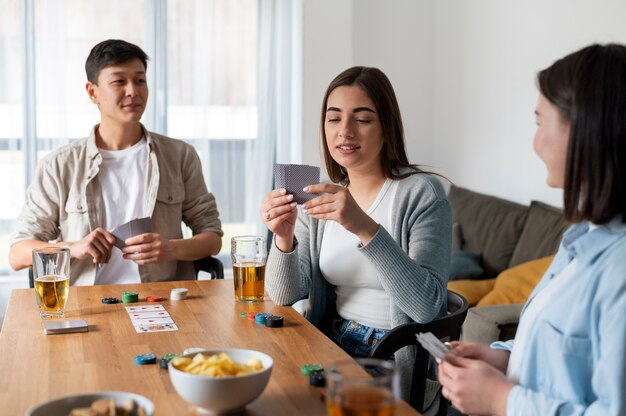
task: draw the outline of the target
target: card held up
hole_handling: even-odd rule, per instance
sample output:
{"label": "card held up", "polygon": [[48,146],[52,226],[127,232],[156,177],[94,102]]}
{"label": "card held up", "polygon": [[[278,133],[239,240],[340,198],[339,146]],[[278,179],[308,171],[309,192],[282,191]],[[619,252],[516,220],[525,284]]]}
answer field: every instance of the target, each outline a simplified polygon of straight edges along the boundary
{"label": "card held up", "polygon": [[115,238],[114,245],[121,250],[126,246],[125,241],[128,238],[143,234],[152,232],[151,223],[151,217],[145,217],[138,219],[134,219],[126,223],[122,224],[118,226],[111,232]]}
{"label": "card held up", "polygon": [[306,186],[319,183],[320,179],[320,168],[315,166],[292,164],[275,164],[274,169],[275,182],[276,188],[285,188],[288,194],[292,194],[294,198],[293,201],[298,204],[302,204],[318,196],[316,194],[304,192],[302,189]]}

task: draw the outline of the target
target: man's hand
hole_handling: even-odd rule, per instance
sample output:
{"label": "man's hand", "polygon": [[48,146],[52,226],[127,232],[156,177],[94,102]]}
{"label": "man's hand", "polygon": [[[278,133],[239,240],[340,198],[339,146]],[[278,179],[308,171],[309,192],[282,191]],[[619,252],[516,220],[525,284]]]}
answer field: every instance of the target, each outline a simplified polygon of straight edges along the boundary
{"label": "man's hand", "polygon": [[159,263],[178,259],[175,252],[175,245],[169,240],[156,233],[145,233],[125,240],[126,247],[122,250],[124,259],[131,260],[140,265]]}
{"label": "man's hand", "polygon": [[104,264],[109,261],[115,238],[111,233],[100,227],[98,227],[82,239],[79,241],[66,244],[70,249],[70,254],[72,258],[82,259],[88,256],[92,257],[94,263],[100,264]]}

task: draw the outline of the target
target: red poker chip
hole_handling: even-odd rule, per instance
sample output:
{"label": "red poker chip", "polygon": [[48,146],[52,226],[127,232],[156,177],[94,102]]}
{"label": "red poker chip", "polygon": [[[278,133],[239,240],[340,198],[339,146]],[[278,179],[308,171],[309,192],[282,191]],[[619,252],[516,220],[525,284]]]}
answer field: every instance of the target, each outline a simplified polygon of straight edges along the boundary
{"label": "red poker chip", "polygon": [[162,296],[158,295],[153,295],[155,296],[148,296],[147,299],[148,302],[159,302],[164,300],[166,299]]}
{"label": "red poker chip", "polygon": [[246,316],[248,320],[254,321],[255,320],[256,314],[255,312],[248,312]]}

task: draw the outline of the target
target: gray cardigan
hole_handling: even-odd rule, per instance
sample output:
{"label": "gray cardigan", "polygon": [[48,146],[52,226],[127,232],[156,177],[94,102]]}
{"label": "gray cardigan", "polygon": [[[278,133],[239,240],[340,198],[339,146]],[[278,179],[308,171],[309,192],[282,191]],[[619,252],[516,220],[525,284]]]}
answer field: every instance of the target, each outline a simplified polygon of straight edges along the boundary
{"label": "gray cardigan", "polygon": [[[414,321],[425,323],[446,313],[446,299],[451,247],[451,211],[442,184],[430,174],[419,173],[400,180],[392,207],[391,229],[387,230],[382,227],[367,245],[358,247],[359,251],[378,271],[381,283],[391,300],[391,327]],[[305,315],[309,321],[327,333],[332,319],[337,317],[335,306],[336,298],[333,286],[324,279],[319,267],[319,255],[325,222],[311,218],[299,210],[295,233],[297,247],[290,253],[283,253],[273,244],[268,257],[266,269],[266,290],[274,302],[280,305],[290,305],[307,296],[309,300]],[[414,354],[408,347],[396,352],[396,365],[400,371],[403,397],[407,399]]]}

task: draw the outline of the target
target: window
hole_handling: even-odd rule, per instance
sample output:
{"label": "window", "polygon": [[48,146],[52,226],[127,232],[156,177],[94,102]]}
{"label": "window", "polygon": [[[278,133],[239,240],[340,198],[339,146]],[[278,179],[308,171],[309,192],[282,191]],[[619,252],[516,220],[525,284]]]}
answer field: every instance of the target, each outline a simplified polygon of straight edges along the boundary
{"label": "window", "polygon": [[[100,117],[97,109],[88,99],[85,90],[84,62],[91,48],[100,41],[109,38],[121,38],[141,46],[150,57],[148,76],[151,98],[143,121],[148,129],[187,141],[196,147],[201,158],[207,187],[216,197],[226,236],[247,231],[242,200],[237,191],[245,188],[245,171],[242,167],[246,143],[256,140],[257,130],[256,84],[257,74],[257,0],[111,0],[107,2],[88,2],[81,0],[0,0],[0,139],[0,184],[8,198],[0,207],[0,275],[9,273],[8,252],[10,235],[24,200],[25,190],[36,166],[26,162],[40,160],[46,153],[76,139],[87,136]],[[229,251],[228,244],[224,244],[222,259]],[[29,87],[34,87],[32,95],[24,96]]]}

